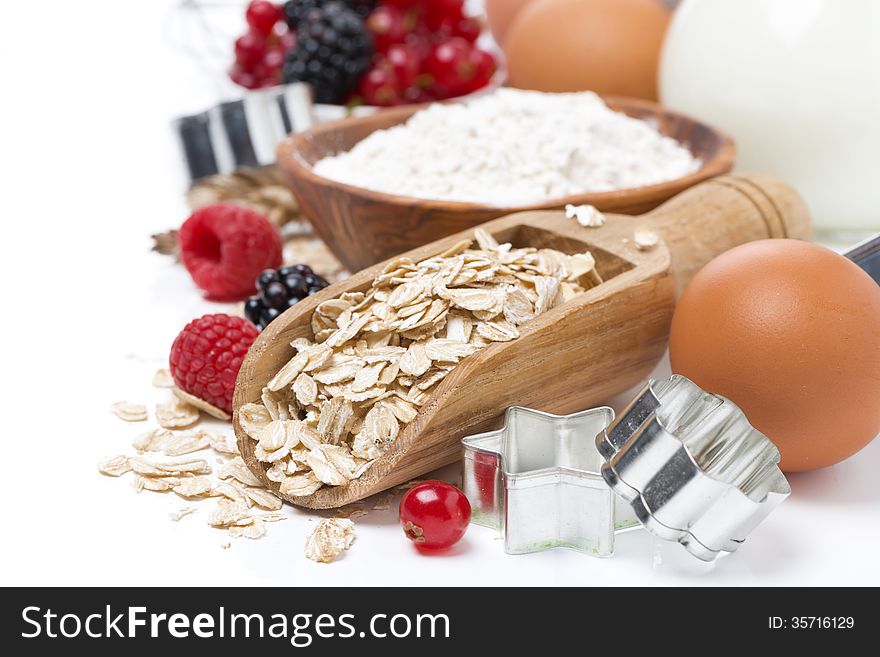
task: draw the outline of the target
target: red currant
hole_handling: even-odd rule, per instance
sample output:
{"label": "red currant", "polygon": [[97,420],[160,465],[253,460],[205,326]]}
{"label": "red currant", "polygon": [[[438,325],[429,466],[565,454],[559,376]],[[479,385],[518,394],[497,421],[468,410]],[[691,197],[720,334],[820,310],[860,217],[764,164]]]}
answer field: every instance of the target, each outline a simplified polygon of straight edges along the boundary
{"label": "red currant", "polygon": [[449,89],[452,94],[456,95],[472,81],[476,72],[476,67],[470,56],[472,48],[468,42],[459,37],[454,37],[438,44],[426,61],[425,69],[433,78],[436,84]]}
{"label": "red currant", "polygon": [[464,493],[453,485],[439,481],[427,481],[413,487],[402,498],[399,509],[399,520],[406,536],[421,548],[430,549],[443,549],[451,547],[464,535],[471,517],[470,505]]}
{"label": "red currant", "polygon": [[257,88],[258,82],[257,78],[251,73],[247,72],[235,65],[229,72],[230,79],[236,84],[248,89],[253,89]]}
{"label": "red currant", "polygon": [[285,52],[279,45],[267,51],[264,57],[262,63],[268,73],[268,76],[275,80],[280,80],[280,75],[285,59]]}
{"label": "red currant", "polygon": [[481,33],[481,27],[479,23],[476,19],[466,17],[455,23],[452,29],[452,34],[462,38],[471,43],[474,43],[479,37]]}
{"label": "red currant", "polygon": [[394,7],[400,9],[407,9],[417,4],[421,0],[382,0],[381,4],[387,6]]}
{"label": "red currant", "polygon": [[246,10],[246,20],[249,26],[255,31],[267,37],[272,32],[277,22],[281,20],[283,16],[281,9],[273,3],[266,0],[253,0],[248,6]]}
{"label": "red currant", "polygon": [[382,106],[391,106],[399,103],[401,99],[400,87],[393,70],[388,66],[381,62],[380,65],[369,70],[360,80],[358,89],[365,102],[369,105]]}
{"label": "red currant", "polygon": [[412,48],[403,44],[394,44],[388,50],[386,57],[387,63],[393,68],[399,87],[404,89],[414,84],[419,73],[420,63],[418,56]]}
{"label": "red currant", "polygon": [[391,45],[403,42],[406,36],[415,26],[414,20],[408,20],[407,14],[395,7],[382,5],[376,8],[366,19],[366,25],[373,37],[376,52],[385,53]]}
{"label": "red currant", "polygon": [[426,30],[418,30],[405,36],[404,44],[411,50],[418,60],[421,65],[429,56],[433,50],[431,33]]}
{"label": "red currant", "polygon": [[259,34],[251,31],[236,39],[234,47],[236,60],[243,69],[249,70],[261,62],[266,52],[266,43],[264,38]]}
{"label": "red currant", "polygon": [[405,103],[421,104],[430,102],[434,99],[427,89],[417,86],[411,86],[404,90],[403,99]]}
{"label": "red currant", "polygon": [[497,63],[495,58],[491,53],[474,47],[468,57],[474,68],[474,74],[470,81],[466,83],[463,87],[458,90],[460,94],[472,93],[488,85],[497,70]]}
{"label": "red currant", "polygon": [[442,29],[446,26],[453,25],[464,17],[464,13],[463,8],[464,0],[431,0],[423,5],[424,9],[423,20],[425,24],[433,31],[437,31]]}

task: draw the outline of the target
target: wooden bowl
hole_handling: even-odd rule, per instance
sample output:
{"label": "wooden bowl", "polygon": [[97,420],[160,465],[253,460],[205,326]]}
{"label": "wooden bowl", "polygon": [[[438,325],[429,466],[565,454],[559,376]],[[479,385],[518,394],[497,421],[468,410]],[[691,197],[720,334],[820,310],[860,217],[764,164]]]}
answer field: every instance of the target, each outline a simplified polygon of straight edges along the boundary
{"label": "wooden bowl", "polygon": [[603,211],[630,214],[646,212],[680,192],[706,179],[728,172],[734,166],[735,146],[729,137],[707,125],[648,101],[623,98],[608,98],[604,101],[613,109],[654,124],[660,132],[681,142],[703,163],[695,173],[659,184],[615,191],[574,195],[544,203],[503,208],[473,203],[420,199],[377,192],[338,182],[315,174],[312,165],[324,157],[346,151],[373,132],[400,124],[421,108],[411,106],[386,110],[371,115],[323,123],[305,132],[290,137],[279,146],[278,162],[285,179],[314,230],[349,271],[357,271],[400,253],[501,216],[525,210],[559,209],[568,204],[590,204]]}

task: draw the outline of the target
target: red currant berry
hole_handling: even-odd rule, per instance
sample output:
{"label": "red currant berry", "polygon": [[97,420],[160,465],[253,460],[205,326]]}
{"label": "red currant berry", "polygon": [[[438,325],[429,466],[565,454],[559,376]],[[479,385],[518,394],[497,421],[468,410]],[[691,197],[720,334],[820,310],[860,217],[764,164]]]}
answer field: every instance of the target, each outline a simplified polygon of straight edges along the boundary
{"label": "red currant berry", "polygon": [[394,44],[389,49],[386,56],[387,63],[392,67],[400,88],[407,88],[414,84],[418,75],[420,66],[420,62],[418,57],[414,50],[408,46],[403,44]]}
{"label": "red currant berry", "polygon": [[413,21],[409,21],[404,13],[394,7],[382,5],[376,8],[368,17],[365,24],[373,37],[376,52],[385,53],[394,43],[402,43],[407,35],[415,26]]}
{"label": "red currant berry", "polygon": [[247,89],[253,89],[257,88],[258,82],[257,78],[252,73],[245,71],[235,65],[229,72],[229,77],[234,83]]}
{"label": "red currant berry", "polygon": [[439,481],[427,481],[413,487],[402,498],[399,509],[399,520],[406,536],[420,547],[428,549],[442,549],[449,548],[461,539],[467,529],[471,516],[471,507],[464,493],[453,485]]}
{"label": "red currant berry", "polygon": [[285,61],[285,52],[279,45],[274,48],[268,50],[262,61],[263,65],[270,74],[274,77],[278,77]]}
{"label": "red currant berry", "polygon": [[397,105],[401,99],[400,87],[393,70],[382,61],[379,66],[374,67],[361,77],[358,89],[360,94],[368,105],[383,106]]}
{"label": "red currant berry", "polygon": [[452,29],[452,34],[462,38],[471,43],[476,42],[481,33],[481,27],[479,23],[476,19],[466,17],[455,23]]}
{"label": "red currant berry", "polygon": [[253,0],[248,6],[246,10],[246,20],[249,26],[255,31],[267,37],[272,32],[277,22],[282,19],[283,15],[281,9],[273,3],[266,0]]}
{"label": "red currant berry", "polygon": [[434,82],[425,88],[426,93],[430,98],[432,100],[446,100],[454,97],[459,94],[453,92],[449,87]]}
{"label": "red currant berry", "polygon": [[464,0],[431,0],[424,4],[423,22],[433,31],[437,31],[443,29],[444,25],[449,26],[453,25],[459,21],[464,17],[464,13],[463,8]]}
{"label": "red currant berry", "polygon": [[403,99],[405,103],[416,104],[428,103],[434,100],[433,96],[429,93],[427,89],[417,86],[411,86],[404,90]]}
{"label": "red currant berry", "polygon": [[266,52],[266,46],[265,39],[260,35],[252,31],[238,38],[235,42],[234,49],[237,63],[244,69],[249,70],[261,62]]}
{"label": "red currant berry", "polygon": [[449,88],[452,93],[456,94],[470,83],[476,72],[476,68],[470,57],[472,48],[468,42],[459,37],[453,37],[437,45],[425,63],[425,69],[433,78],[436,84]]}
{"label": "red currant berry", "polygon": [[417,4],[421,0],[382,0],[381,4],[387,6],[394,7],[400,9],[407,9]]}
{"label": "red currant berry", "polygon": [[421,65],[430,55],[433,49],[432,42],[432,36],[430,32],[420,30],[409,34],[405,36],[404,44],[411,50],[418,60]]}
{"label": "red currant berry", "polygon": [[473,48],[469,56],[469,58],[474,68],[474,74],[471,80],[464,85],[459,91],[460,94],[472,93],[488,85],[491,81],[497,69],[497,63],[495,58],[491,53],[477,48]]}

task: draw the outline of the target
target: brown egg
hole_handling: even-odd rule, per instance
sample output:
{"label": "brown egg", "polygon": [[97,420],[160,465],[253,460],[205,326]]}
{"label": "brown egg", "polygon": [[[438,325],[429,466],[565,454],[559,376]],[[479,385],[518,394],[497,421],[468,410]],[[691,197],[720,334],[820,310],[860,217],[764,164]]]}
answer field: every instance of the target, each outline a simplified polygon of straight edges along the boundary
{"label": "brown egg", "polygon": [[485,0],[485,9],[487,16],[488,25],[497,43],[503,44],[506,33],[511,23],[520,10],[528,3],[535,1],[533,0]]}
{"label": "brown egg", "polygon": [[672,370],[689,378],[708,391],[724,395],[740,406],[754,426],[774,441],[782,455],[781,467],[788,472],[810,470],[832,465],[858,452],[880,432],[880,286],[848,259],[818,245],[792,240],[762,240],[734,248],[709,263],[693,278],[680,299],[673,318],[669,345]]}
{"label": "brown egg", "polygon": [[653,100],[657,99],[657,74],[660,49],[669,19],[669,12],[656,0],[537,0],[522,8],[516,15],[505,36],[504,49],[507,57],[509,84],[515,87],[552,92],[593,90],[600,94],[628,96]]}

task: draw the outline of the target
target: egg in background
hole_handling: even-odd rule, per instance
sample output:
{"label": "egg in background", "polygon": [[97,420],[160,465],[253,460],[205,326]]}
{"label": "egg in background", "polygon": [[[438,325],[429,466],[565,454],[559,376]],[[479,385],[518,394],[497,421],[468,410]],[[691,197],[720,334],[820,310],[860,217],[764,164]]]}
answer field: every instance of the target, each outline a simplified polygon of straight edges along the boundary
{"label": "egg in background", "polygon": [[662,43],[671,14],[658,0],[532,0],[517,12],[506,32],[503,45],[507,60],[510,86],[549,92],[569,92],[591,90],[600,94],[635,97],[656,101],[658,62]]}
{"label": "egg in background", "polygon": [[769,437],[781,451],[781,468],[788,472],[812,470],[832,465],[858,452],[880,433],[880,287],[869,275],[848,259],[816,244],[786,239],[756,241],[732,249],[712,260],[689,283],[676,307],[670,333],[670,360],[673,371],[691,379],[705,390],[728,397],[742,409],[754,427]]}
{"label": "egg in background", "polygon": [[485,0],[485,9],[487,17],[487,21],[491,32],[496,41],[499,45],[503,44],[506,33],[513,20],[520,11],[527,4],[536,0]]}

